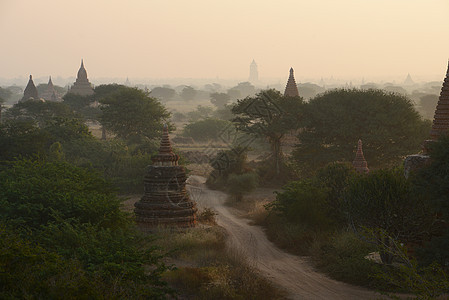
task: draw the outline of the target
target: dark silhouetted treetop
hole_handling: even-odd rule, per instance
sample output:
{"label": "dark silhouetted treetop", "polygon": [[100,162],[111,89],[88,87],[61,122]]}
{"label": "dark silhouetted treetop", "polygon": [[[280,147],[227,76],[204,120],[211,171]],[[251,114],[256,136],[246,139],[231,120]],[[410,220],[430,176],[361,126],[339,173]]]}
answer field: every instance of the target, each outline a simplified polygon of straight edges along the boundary
{"label": "dark silhouetted treetop", "polygon": [[153,98],[149,97],[147,93],[136,88],[120,87],[115,92],[111,93],[100,99],[102,115],[100,117],[100,121],[106,130],[115,133],[119,138],[130,139],[134,137],[144,137],[150,139],[158,138],[161,133],[161,129],[170,117],[170,113],[166,109],[160,102]]}
{"label": "dark silhouetted treetop", "polygon": [[392,165],[400,161],[404,155],[419,152],[422,142],[427,138],[431,123],[423,120],[409,99],[402,95],[390,93],[380,90],[336,89],[314,97],[305,107],[304,120],[304,127],[299,133],[298,137],[300,142],[293,153],[294,157],[300,165],[303,170],[312,171],[334,161],[344,161],[351,162],[354,158],[358,139],[363,140],[363,148],[365,157],[369,165],[373,168]]}

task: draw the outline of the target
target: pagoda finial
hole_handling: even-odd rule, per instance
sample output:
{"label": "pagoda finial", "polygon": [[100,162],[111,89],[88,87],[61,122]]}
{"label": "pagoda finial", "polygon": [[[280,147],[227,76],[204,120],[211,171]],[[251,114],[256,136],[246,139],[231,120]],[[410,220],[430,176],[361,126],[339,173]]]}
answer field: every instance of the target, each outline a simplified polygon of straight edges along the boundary
{"label": "pagoda finial", "polygon": [[294,71],[292,67],[291,66],[289,76],[286,87],[284,92],[284,96],[292,97],[296,97],[300,95],[299,94],[296,82],[294,76]]}
{"label": "pagoda finial", "polygon": [[358,142],[358,146],[357,149],[356,156],[353,162],[353,165],[355,169],[358,173],[369,173],[369,168],[368,170],[367,162],[364,157],[362,147],[362,142],[359,138]]}
{"label": "pagoda finial", "polygon": [[168,125],[165,123],[163,127],[162,135],[158,154],[152,157],[153,164],[159,166],[169,166],[176,165],[178,164],[179,156],[174,153],[173,153],[170,140],[169,138]]}
{"label": "pagoda finial", "polygon": [[32,75],[30,73],[29,78],[29,80],[32,80]]}
{"label": "pagoda finial", "polygon": [[81,64],[81,68],[84,68],[83,59],[82,57]]}

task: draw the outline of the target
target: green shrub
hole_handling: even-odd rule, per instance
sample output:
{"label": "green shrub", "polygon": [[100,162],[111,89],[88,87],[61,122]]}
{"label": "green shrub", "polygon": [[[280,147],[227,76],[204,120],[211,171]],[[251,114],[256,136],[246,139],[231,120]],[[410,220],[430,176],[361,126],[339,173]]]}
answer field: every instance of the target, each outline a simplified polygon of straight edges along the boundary
{"label": "green shrub", "polygon": [[223,132],[228,126],[232,126],[232,123],[228,121],[218,119],[206,118],[208,119],[200,120],[187,124],[184,128],[182,136],[184,136],[193,138],[196,142],[203,142],[211,140],[218,140]]}
{"label": "green shrub", "polygon": [[244,195],[251,192],[257,187],[258,183],[257,173],[245,173],[243,174],[231,174],[228,179],[227,184],[229,193],[238,201],[242,200]]}

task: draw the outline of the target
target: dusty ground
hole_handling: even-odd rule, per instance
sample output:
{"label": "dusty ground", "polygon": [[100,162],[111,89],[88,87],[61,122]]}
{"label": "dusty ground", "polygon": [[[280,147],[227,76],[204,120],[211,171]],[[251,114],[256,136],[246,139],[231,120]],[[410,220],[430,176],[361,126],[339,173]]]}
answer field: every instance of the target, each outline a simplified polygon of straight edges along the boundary
{"label": "dusty ground", "polygon": [[209,190],[204,184],[204,178],[199,176],[191,176],[189,181],[192,186],[188,189],[194,189],[196,195],[195,199],[200,207],[212,207],[218,214],[217,223],[228,231],[229,235],[228,245],[247,257],[251,265],[272,281],[287,290],[292,299],[378,299],[380,294],[333,280],[314,270],[307,258],[294,256],[284,252],[278,248],[267,239],[261,227],[249,225],[249,220],[239,216],[239,210],[224,205],[227,195],[219,191]]}

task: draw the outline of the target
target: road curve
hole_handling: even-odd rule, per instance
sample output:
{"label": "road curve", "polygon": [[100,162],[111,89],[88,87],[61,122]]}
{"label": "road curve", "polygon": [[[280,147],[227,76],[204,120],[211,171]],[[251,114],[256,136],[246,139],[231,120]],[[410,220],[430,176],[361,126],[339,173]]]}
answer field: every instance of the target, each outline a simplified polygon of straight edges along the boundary
{"label": "road curve", "polygon": [[239,211],[223,205],[228,195],[222,192],[208,189],[204,184],[204,177],[191,175],[189,179],[189,189],[191,197],[197,202],[200,207],[211,207],[218,213],[217,223],[226,229],[229,234],[228,245],[244,255],[252,266],[260,271],[260,273],[279,286],[285,289],[292,299],[378,299],[383,297],[374,292],[333,280],[314,270],[307,258],[291,255],[281,250],[268,240],[261,227],[249,225],[249,220],[237,216]]}

